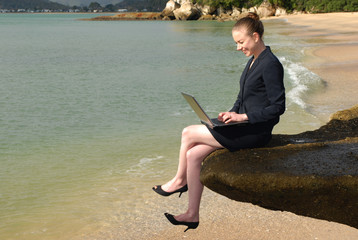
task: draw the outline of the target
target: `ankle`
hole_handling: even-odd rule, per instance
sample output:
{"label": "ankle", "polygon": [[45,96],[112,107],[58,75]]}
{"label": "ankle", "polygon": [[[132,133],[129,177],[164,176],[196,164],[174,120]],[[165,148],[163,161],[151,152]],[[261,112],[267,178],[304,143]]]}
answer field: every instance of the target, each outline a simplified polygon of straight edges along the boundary
{"label": "ankle", "polygon": [[192,211],[188,209],[186,213],[185,214],[188,219],[193,222],[195,222],[199,221],[199,213],[195,211]]}
{"label": "ankle", "polygon": [[175,178],[174,180],[174,184],[178,186],[183,186],[187,184],[186,179],[182,178]]}

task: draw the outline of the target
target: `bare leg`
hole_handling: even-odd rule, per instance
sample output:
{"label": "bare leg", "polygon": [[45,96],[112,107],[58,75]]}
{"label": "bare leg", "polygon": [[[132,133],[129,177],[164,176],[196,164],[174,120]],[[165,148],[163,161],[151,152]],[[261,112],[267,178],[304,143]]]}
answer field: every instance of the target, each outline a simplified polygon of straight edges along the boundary
{"label": "bare leg", "polygon": [[204,158],[213,151],[222,147],[211,134],[207,128],[203,125],[196,125],[187,127],[183,130],[181,146],[178,169],[176,176],[161,188],[166,191],[173,191],[183,186],[187,183],[189,188],[189,203],[187,212],[176,217],[177,221],[194,222],[199,221],[199,209],[203,186],[200,181],[200,174],[201,164]]}
{"label": "bare leg", "polygon": [[188,144],[190,144],[187,140],[185,136],[187,135],[187,128],[185,128],[182,133],[181,143],[179,155],[179,160],[177,172],[174,178],[162,186],[163,191],[171,192],[182,187],[186,184],[187,184],[187,164],[186,155],[191,146]]}
{"label": "bare leg", "polygon": [[179,158],[178,169],[176,174],[174,178],[162,186],[162,189],[167,192],[171,192],[176,190],[184,186],[187,182],[187,154],[190,149],[199,144],[202,144],[214,147],[213,149],[204,155],[200,161],[201,162],[205,156],[207,156],[211,152],[219,148],[223,148],[216,140],[211,134],[207,128],[203,125],[193,125],[185,128],[182,133],[181,144]]}
{"label": "bare leg", "polygon": [[199,222],[199,211],[201,198],[203,190],[203,185],[200,181],[200,176],[201,164],[205,157],[212,152],[219,148],[206,145],[197,145],[189,150],[187,159],[188,163],[187,172],[187,178],[189,190],[189,202],[187,211],[183,214],[175,217],[175,219],[179,221],[190,222]]}

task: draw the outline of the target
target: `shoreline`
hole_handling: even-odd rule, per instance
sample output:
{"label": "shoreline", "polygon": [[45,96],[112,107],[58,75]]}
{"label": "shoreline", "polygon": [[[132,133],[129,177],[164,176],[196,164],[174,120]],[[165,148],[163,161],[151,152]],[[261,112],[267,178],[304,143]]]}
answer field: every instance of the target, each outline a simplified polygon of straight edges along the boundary
{"label": "shoreline", "polygon": [[296,37],[301,40],[310,43],[311,47],[305,50],[305,58],[304,65],[311,71],[319,76],[325,84],[325,88],[308,97],[309,111],[322,121],[326,123],[329,119],[330,115],[340,110],[347,109],[358,103],[358,98],[356,94],[356,89],[358,89],[358,56],[354,53],[358,53],[358,32],[355,27],[358,23],[358,12],[351,13],[334,13],[316,14],[290,15],[278,17],[275,19],[284,19],[294,27],[300,27],[299,31],[289,33],[288,35]]}

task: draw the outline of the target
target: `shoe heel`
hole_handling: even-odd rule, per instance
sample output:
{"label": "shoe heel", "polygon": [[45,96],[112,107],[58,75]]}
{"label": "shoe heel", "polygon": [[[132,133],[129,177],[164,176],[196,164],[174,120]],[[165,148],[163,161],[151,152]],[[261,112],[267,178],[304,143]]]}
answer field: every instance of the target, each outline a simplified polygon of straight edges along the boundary
{"label": "shoe heel", "polygon": [[190,229],[196,229],[198,227],[199,223],[200,222],[185,222],[177,221],[172,214],[166,213],[164,213],[165,216],[169,221],[171,223],[174,225],[185,225],[187,228],[183,231],[185,232]]}
{"label": "shoe heel", "polygon": [[180,199],[181,195],[181,194],[187,191],[188,191],[188,189],[187,185],[183,186],[182,188],[178,189],[177,190],[172,192],[168,192],[164,191],[161,187],[161,185],[157,185],[152,188],[153,192],[154,191],[160,195],[165,196],[169,196],[175,193],[179,192],[180,193],[179,196]]}

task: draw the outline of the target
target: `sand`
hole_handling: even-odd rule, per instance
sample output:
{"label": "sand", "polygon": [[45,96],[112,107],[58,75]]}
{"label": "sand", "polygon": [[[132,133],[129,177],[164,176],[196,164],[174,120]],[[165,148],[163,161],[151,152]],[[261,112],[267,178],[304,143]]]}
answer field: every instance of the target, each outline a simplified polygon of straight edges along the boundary
{"label": "sand", "polygon": [[[199,240],[203,239],[214,240],[288,240],[304,240],[308,239],[317,240],[347,240],[358,239],[358,229],[353,228],[345,225],[296,215],[290,212],[272,211],[247,203],[237,202],[215,193],[206,188],[205,195],[202,200],[200,225],[197,229],[188,231],[184,234],[185,226],[174,226],[167,222],[167,229],[157,232],[151,236],[143,236],[143,239],[167,240],[170,239],[191,239]],[[183,199],[178,199],[175,201],[186,201],[187,197]],[[167,221],[164,216],[163,214],[163,221]]]}
{"label": "sand", "polygon": [[331,13],[329,14],[316,14],[292,15],[281,17],[287,19],[290,24],[300,27],[296,32],[289,34],[301,39],[306,40],[313,44],[312,48],[306,50],[307,58],[304,63],[306,67],[321,77],[326,86],[322,91],[312,96],[308,100],[310,106],[310,110],[324,122],[328,121],[329,115],[340,110],[349,108],[358,103],[358,97],[357,93],[358,85],[358,32],[357,28],[358,24],[358,13]]}
{"label": "sand", "polygon": [[[288,239],[292,240],[313,239],[322,239],[326,240],[335,239],[358,239],[358,229],[353,228],[346,225],[296,215],[288,212],[272,211],[247,203],[237,202],[215,193],[206,188],[202,199],[200,225],[196,230],[190,230],[183,234],[185,226],[173,226],[168,222],[168,228],[159,232],[154,233],[149,239],[200,239],[273,240]],[[293,15],[279,17],[287,19],[290,24],[297,26],[297,30],[292,35],[307,41],[318,42],[311,48],[306,50],[307,58],[304,63],[309,69],[321,77],[325,84],[325,88],[321,91],[308,99],[311,107],[311,111],[324,121],[328,121],[329,115],[340,110],[347,109],[358,103],[358,50],[358,13],[329,13],[331,14]],[[177,201],[186,201],[186,199],[177,199]],[[181,212],[171,212],[176,215]],[[162,221],[166,221],[164,215]],[[142,238],[147,239],[148,235]]]}

